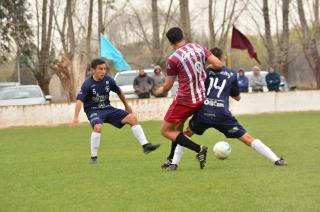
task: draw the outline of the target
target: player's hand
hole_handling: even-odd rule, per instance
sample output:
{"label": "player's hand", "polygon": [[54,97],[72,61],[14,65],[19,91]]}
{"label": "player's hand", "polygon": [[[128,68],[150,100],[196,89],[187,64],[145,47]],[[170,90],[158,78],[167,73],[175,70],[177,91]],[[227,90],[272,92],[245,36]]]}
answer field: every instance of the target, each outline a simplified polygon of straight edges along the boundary
{"label": "player's hand", "polygon": [[125,110],[129,113],[133,113],[132,109],[130,105],[126,105],[125,108]]}
{"label": "player's hand", "polygon": [[154,92],[155,95],[157,96],[161,95],[164,91],[163,87],[162,86],[160,87],[156,90]]}
{"label": "player's hand", "polygon": [[70,124],[70,127],[74,127],[75,125],[79,123],[79,118],[73,118]]}

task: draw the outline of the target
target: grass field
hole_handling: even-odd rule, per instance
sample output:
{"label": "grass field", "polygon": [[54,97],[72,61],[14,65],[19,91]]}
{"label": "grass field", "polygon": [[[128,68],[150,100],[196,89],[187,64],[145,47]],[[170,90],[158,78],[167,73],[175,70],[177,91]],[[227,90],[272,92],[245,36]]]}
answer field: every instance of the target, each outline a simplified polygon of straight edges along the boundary
{"label": "grass field", "polygon": [[[148,155],[143,154],[129,127],[119,130],[109,126],[105,126],[99,153],[101,163],[97,165],[89,165],[89,144],[90,128],[85,124],[72,129],[67,126],[32,128],[21,128],[0,130],[0,211],[163,211],[320,211],[320,112],[307,112],[251,116],[242,116],[238,118],[249,132],[262,140],[277,153],[284,156],[289,163],[288,167],[276,167],[269,161],[237,140],[228,140],[214,130],[209,130],[202,137],[196,136],[194,140],[210,147],[206,169],[201,171],[192,151],[185,153],[178,171],[169,173],[161,170],[160,166],[167,155],[170,143],[161,137],[159,133],[161,122],[143,122],[142,125],[151,142],[163,144],[159,150]],[[217,140],[227,140],[233,147],[231,157],[223,161],[215,158],[210,150]]]}

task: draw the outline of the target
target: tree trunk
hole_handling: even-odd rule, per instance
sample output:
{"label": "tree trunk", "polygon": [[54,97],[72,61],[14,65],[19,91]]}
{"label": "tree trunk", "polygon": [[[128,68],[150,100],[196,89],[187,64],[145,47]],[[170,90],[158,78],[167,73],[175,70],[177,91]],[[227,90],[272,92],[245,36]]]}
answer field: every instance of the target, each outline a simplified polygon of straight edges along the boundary
{"label": "tree trunk", "polygon": [[215,28],[213,18],[212,10],[213,8],[212,9],[213,4],[213,0],[209,0],[209,15],[208,13],[209,19],[209,23],[208,21],[209,25],[210,42],[209,46],[214,48],[216,39]]}
{"label": "tree trunk", "polygon": [[188,42],[192,42],[192,35],[190,23],[189,3],[189,0],[179,0],[180,10],[180,23],[182,28],[184,32],[186,37],[186,41]]}
{"label": "tree trunk", "polygon": [[159,27],[158,12],[157,0],[152,0],[152,17],[153,35],[153,63],[158,64],[160,63],[161,59],[160,39],[159,35],[160,33]]}
{"label": "tree trunk", "polygon": [[39,73],[35,76],[41,88],[46,95],[49,94],[49,86],[50,80],[52,75],[49,72],[49,63],[50,63],[49,59],[50,49],[52,30],[53,18],[54,0],[50,0],[49,15],[49,21],[47,25],[47,0],[43,0],[42,17],[42,28],[41,49],[39,61],[39,70],[38,68]]}
{"label": "tree trunk", "polygon": [[298,6],[298,10],[301,27],[302,33],[302,38],[303,50],[306,58],[309,64],[309,65],[313,72],[317,83],[317,89],[320,89],[320,56],[317,47],[317,42],[315,38],[312,38],[312,35],[310,30],[308,27],[303,7],[302,0],[297,0]]}
{"label": "tree trunk", "polygon": [[102,7],[103,3],[102,5],[102,0],[98,0],[98,40],[100,40],[100,33],[104,34],[102,33],[104,33],[103,21],[103,17],[102,13],[103,9]]}
{"label": "tree trunk", "polygon": [[288,66],[289,46],[289,6],[290,0],[283,0],[282,3],[282,10],[283,26],[283,30],[281,38],[280,49],[280,53],[279,70],[280,74],[284,76],[287,80],[288,78]]}
{"label": "tree trunk", "polygon": [[268,53],[268,63],[270,64],[274,64],[275,62],[275,54],[274,47],[272,39],[270,21],[269,15],[268,0],[263,0],[263,13],[265,29],[266,46]]}

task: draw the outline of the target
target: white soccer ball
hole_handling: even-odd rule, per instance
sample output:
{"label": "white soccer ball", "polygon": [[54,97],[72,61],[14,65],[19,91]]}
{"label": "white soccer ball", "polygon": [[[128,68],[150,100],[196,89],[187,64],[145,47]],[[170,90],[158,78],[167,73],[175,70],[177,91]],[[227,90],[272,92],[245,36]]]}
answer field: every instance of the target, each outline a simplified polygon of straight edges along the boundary
{"label": "white soccer ball", "polygon": [[214,154],[217,158],[222,160],[227,158],[231,153],[231,149],[232,149],[230,144],[224,141],[220,141],[218,142],[214,145],[213,150]]}

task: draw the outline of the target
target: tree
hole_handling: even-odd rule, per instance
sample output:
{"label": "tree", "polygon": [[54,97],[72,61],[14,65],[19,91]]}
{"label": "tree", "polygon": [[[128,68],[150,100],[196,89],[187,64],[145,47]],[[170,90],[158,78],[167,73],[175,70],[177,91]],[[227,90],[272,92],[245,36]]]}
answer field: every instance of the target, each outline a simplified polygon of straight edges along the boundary
{"label": "tree", "polygon": [[179,0],[180,10],[180,23],[183,30],[186,36],[187,43],[188,42],[192,42],[192,35],[190,21],[189,4],[189,0]]}
{"label": "tree", "polygon": [[12,49],[16,49],[19,54],[17,55],[31,55],[33,33],[29,24],[29,20],[33,17],[30,14],[27,9],[28,5],[25,0],[4,0],[0,2],[0,59],[0,63],[7,61],[8,57],[7,58],[8,54],[12,53]]}
{"label": "tree", "polygon": [[[305,56],[308,62],[310,67],[312,70],[316,80],[317,84],[317,88],[320,89],[320,57],[317,45],[316,35],[313,35],[307,23],[302,0],[297,0],[299,18],[300,22],[300,25],[302,33],[302,39],[301,39]],[[317,19],[319,18],[319,14],[315,14],[315,18]],[[319,8],[315,9],[315,10],[319,12]]]}
{"label": "tree", "polygon": [[287,79],[288,79],[288,68],[289,48],[289,6],[290,0],[283,0],[282,3],[282,32],[280,44],[279,46],[280,46],[279,68],[279,72]]}
{"label": "tree", "polygon": [[209,41],[209,46],[212,47],[217,46],[221,48],[225,48],[226,46],[228,35],[232,26],[238,19],[245,9],[247,8],[248,0],[241,1],[237,0],[230,0],[232,1],[226,0],[224,3],[222,18],[221,23],[219,23],[217,27],[214,21],[214,17],[216,17],[217,13],[218,12],[216,7],[217,3],[217,0],[209,0],[208,7],[208,13],[209,21],[208,19],[209,31],[210,38]]}
{"label": "tree", "polygon": [[159,64],[161,59],[160,39],[160,35],[158,15],[158,11],[157,0],[152,0],[152,19],[153,33],[153,37],[152,41],[153,45],[153,61],[155,64]]}
{"label": "tree", "polygon": [[272,38],[271,31],[270,20],[269,13],[268,0],[263,0],[263,9],[262,7],[264,21],[265,31],[266,46],[268,55],[268,63],[270,64],[274,64],[275,62],[275,50]]}

